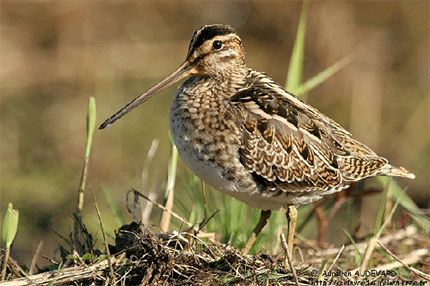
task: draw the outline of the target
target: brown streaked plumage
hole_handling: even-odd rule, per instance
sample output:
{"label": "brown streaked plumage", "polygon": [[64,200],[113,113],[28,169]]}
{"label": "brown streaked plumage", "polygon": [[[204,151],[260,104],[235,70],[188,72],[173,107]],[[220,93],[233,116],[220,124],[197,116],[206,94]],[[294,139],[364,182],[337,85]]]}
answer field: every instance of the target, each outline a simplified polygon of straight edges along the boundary
{"label": "brown streaked plumage", "polygon": [[196,31],[191,41],[185,62],[165,79],[135,99],[101,125],[100,130],[108,126],[161,90],[182,79],[187,78],[176,93],[170,111],[170,124],[174,141],[183,160],[197,175],[217,189],[263,211],[260,222],[245,246],[245,252],[249,249],[270,215],[270,210],[288,208],[289,228],[288,242],[291,250],[294,232],[296,211],[295,206],[313,202],[328,194],[340,191],[352,183],[368,177],[381,175],[405,177],[413,179],[414,175],[403,168],[390,165],[387,159],[379,156],[365,145],[352,138],[351,134],[334,121],[288,92],[266,75],[246,67],[244,50],[240,39],[232,27],[224,25],[207,25]]}

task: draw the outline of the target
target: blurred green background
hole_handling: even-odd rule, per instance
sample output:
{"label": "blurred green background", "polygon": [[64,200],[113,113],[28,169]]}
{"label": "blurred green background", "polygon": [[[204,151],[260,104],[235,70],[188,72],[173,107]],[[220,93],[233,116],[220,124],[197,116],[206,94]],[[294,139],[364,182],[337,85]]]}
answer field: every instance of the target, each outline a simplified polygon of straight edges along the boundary
{"label": "blurred green background", "polygon": [[[19,231],[12,254],[17,260],[28,264],[39,241],[45,241],[42,253],[51,256],[61,241],[50,229],[67,236],[72,228],[71,214],[75,210],[85,139],[85,120],[88,97],[95,96],[97,103],[97,123],[101,122],[127,102],[169,73],[183,61],[193,31],[204,24],[223,23],[234,26],[243,40],[249,66],[268,74],[280,83],[284,84],[302,3],[298,1],[120,1],[1,1],[0,84],[1,91],[0,192],[0,207],[3,212],[9,201],[20,211]],[[397,165],[405,166],[417,175],[417,180],[398,180],[422,209],[429,209],[430,172],[429,131],[429,43],[429,1],[310,1],[307,25],[305,64],[305,80],[346,56],[353,54],[358,59],[306,96],[306,101],[351,130],[354,136]],[[156,192],[161,197],[166,176],[169,151],[168,132],[168,112],[174,88],[170,88],[106,130],[96,131],[87,184],[94,192],[102,209],[103,218],[110,233],[120,225],[108,204],[110,195],[118,205],[125,222],[130,220],[125,207],[125,193],[131,186],[139,189],[148,183],[140,181],[146,155],[153,139],[158,138],[160,143],[150,173]],[[91,198],[87,196],[84,219],[94,229],[98,229]],[[187,169],[180,163],[176,192],[186,192]]]}

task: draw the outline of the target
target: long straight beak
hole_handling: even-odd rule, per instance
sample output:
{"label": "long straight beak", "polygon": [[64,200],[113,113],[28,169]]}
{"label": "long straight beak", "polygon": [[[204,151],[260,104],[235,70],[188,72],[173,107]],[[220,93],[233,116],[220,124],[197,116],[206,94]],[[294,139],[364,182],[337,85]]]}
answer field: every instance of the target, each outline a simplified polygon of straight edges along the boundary
{"label": "long straight beak", "polygon": [[145,102],[157,93],[167,88],[173,84],[191,75],[195,74],[194,69],[185,61],[184,63],[164,79],[155,85],[151,87],[151,88],[134,99],[117,112],[104,121],[99,127],[99,129],[103,129],[109,126],[139,105]]}

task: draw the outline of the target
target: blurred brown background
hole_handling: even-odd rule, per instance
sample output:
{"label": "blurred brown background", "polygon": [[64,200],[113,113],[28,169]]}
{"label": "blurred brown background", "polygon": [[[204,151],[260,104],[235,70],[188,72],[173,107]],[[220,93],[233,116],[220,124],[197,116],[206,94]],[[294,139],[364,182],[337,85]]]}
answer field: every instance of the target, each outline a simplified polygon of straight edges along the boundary
{"label": "blurred brown background", "polygon": [[[9,201],[20,211],[20,227],[13,254],[15,258],[28,263],[39,241],[44,240],[43,253],[50,256],[61,241],[49,228],[67,236],[72,226],[71,215],[75,207],[85,138],[85,120],[88,97],[96,97],[98,123],[178,66],[184,58],[193,31],[204,24],[225,23],[236,27],[246,48],[248,66],[267,73],[280,83],[284,83],[301,8],[301,2],[279,1],[159,1],[1,1],[1,61],[0,65],[1,121],[0,207],[2,212]],[[405,166],[417,175],[417,180],[399,180],[421,208],[429,208],[429,26],[429,1],[310,1],[306,35],[305,80],[346,56],[355,53],[358,59],[308,95],[306,100],[353,132],[355,137],[364,142],[395,164]],[[117,203],[124,221],[130,220],[125,208],[125,193],[129,187],[140,188],[143,163],[152,140],[157,137],[160,141],[152,174],[161,192],[167,170],[168,146],[168,109],[174,88],[170,88],[121,120],[110,129],[96,132],[89,172],[88,184],[97,196],[107,228],[110,232],[122,223],[113,215],[103,188]],[[89,224],[98,230],[92,203],[88,195],[84,217]],[[186,171],[182,164],[178,177],[178,191],[187,191],[180,188]]]}

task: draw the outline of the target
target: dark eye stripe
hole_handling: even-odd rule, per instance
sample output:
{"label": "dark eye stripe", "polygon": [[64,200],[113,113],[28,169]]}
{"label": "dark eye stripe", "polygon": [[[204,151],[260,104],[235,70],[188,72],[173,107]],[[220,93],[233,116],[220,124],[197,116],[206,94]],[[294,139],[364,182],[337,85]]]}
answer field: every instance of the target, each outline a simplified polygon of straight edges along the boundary
{"label": "dark eye stripe", "polygon": [[224,35],[233,33],[237,33],[236,32],[232,27],[225,25],[207,25],[196,31],[193,36],[193,39],[191,40],[188,52],[188,56],[190,56],[194,51],[196,49],[201,46],[204,42],[210,39],[212,39],[216,36]]}

